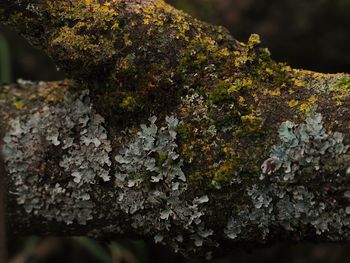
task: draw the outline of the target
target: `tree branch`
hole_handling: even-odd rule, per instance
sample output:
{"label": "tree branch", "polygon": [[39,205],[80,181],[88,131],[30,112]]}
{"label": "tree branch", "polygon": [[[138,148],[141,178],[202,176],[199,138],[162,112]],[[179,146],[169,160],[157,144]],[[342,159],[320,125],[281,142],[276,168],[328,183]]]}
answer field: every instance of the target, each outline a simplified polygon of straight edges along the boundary
{"label": "tree branch", "polygon": [[100,238],[135,235],[153,238],[185,254],[210,256],[211,252],[249,244],[268,243],[283,239],[293,240],[350,241],[350,231],[349,124],[348,116],[350,78],[345,74],[328,75],[293,69],[271,59],[268,50],[261,47],[258,35],[252,35],[246,44],[234,40],[223,28],[207,25],[159,1],[107,1],[103,4],[94,2],[39,0],[32,3],[28,1],[3,1],[0,5],[0,20],[12,25],[36,46],[43,49],[75,80],[49,83],[22,82],[0,89],[1,127],[5,127],[4,147],[7,169],[10,179],[8,223],[12,234],[84,234]]}

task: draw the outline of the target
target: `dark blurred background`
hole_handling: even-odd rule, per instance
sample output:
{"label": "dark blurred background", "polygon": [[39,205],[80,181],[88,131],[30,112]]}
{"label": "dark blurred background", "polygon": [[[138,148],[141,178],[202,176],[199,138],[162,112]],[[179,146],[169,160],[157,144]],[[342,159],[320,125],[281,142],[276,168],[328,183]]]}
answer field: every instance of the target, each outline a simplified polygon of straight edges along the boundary
{"label": "dark blurred background", "polygon": [[[293,67],[331,73],[342,72],[350,73],[350,0],[210,0],[168,0],[168,2],[196,17],[211,23],[224,26],[231,31],[234,37],[241,41],[246,41],[252,32],[260,34],[264,46],[269,48],[274,59],[281,62],[286,62]],[[10,244],[11,263],[60,262],[95,262],[99,263],[125,262],[129,263],[148,262],[189,262],[193,263],[202,262],[201,260],[186,260],[162,247],[156,246],[149,242],[137,241],[125,241],[102,245],[85,238],[55,239],[57,238],[43,239],[31,237],[20,240],[16,240]],[[13,82],[20,78],[30,80],[58,80],[66,77],[54,65],[50,59],[41,52],[30,47],[28,43],[8,28],[0,26],[0,82]],[[236,251],[232,255],[212,261],[219,263],[235,262],[240,263],[267,262],[314,263],[350,263],[350,245],[328,244],[300,244],[296,245],[286,244],[279,244],[273,247],[251,251]]]}

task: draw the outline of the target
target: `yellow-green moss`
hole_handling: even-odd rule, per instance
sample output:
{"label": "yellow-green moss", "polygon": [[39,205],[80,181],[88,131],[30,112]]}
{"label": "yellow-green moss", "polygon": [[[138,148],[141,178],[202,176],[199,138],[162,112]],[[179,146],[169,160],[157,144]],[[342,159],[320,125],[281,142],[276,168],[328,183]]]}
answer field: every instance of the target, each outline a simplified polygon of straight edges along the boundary
{"label": "yellow-green moss", "polygon": [[121,108],[126,110],[129,111],[134,111],[137,107],[137,101],[134,97],[130,96],[126,96],[122,101],[120,104],[120,106]]}
{"label": "yellow-green moss", "polygon": [[288,104],[289,107],[292,108],[296,107],[299,103],[299,101],[294,99],[293,99],[289,101]]}
{"label": "yellow-green moss", "polygon": [[346,78],[339,80],[334,86],[334,90],[345,91],[350,91],[350,78]]}
{"label": "yellow-green moss", "polygon": [[334,83],[336,84],[332,86],[331,90],[335,92],[334,96],[333,94],[333,100],[335,100],[337,104],[338,105],[342,105],[344,99],[348,98],[350,95],[350,78],[343,78]]}
{"label": "yellow-green moss", "polygon": [[14,101],[13,104],[17,110],[23,110],[25,107],[25,105],[22,97],[21,96],[17,96]]}
{"label": "yellow-green moss", "polygon": [[228,90],[231,86],[229,82],[226,80],[221,80],[223,81],[219,81],[209,93],[209,99],[211,103],[216,104],[228,99],[228,94],[229,96]]}
{"label": "yellow-green moss", "polygon": [[243,135],[247,134],[254,133],[261,131],[261,128],[262,122],[260,118],[252,114],[247,115],[241,116],[242,125],[241,129],[236,132],[237,135]]}
{"label": "yellow-green moss", "polygon": [[220,165],[217,170],[213,172],[213,175],[211,183],[215,188],[219,188],[224,184],[228,182],[232,179],[233,176],[237,176],[238,172],[238,167],[239,163],[237,158],[235,157],[229,157],[231,158],[227,159],[222,163]]}
{"label": "yellow-green moss", "polygon": [[237,56],[236,57],[234,61],[234,65],[237,67],[240,67],[244,65],[248,62],[251,62],[255,60],[256,59],[256,55],[255,48],[261,43],[260,38],[261,37],[257,34],[252,34],[249,39],[247,43],[247,44],[242,43],[243,47],[244,47],[243,51],[236,51],[233,53]]}

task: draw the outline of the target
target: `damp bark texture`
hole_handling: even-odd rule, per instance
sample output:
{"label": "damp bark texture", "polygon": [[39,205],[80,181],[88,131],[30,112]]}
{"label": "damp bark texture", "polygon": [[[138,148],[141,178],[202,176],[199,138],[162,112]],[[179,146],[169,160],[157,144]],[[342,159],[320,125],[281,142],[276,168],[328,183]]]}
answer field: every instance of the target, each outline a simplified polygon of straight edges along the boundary
{"label": "damp bark texture", "polygon": [[281,240],[343,242],[350,241],[350,164],[350,77],[346,74],[331,75],[293,69],[284,64],[273,61],[268,50],[262,47],[258,35],[253,34],[245,44],[237,41],[223,28],[201,22],[159,0],[59,1],[55,0],[17,1],[2,0],[0,4],[0,21],[13,27],[35,46],[45,51],[71,79],[59,82],[35,83],[24,81],[0,87],[0,113],[4,144],[3,148],[9,184],[7,220],[10,235],[36,234],[83,235],[104,239],[135,236],[152,239],[186,255],[209,257],[214,253],[235,248],[268,244]]}

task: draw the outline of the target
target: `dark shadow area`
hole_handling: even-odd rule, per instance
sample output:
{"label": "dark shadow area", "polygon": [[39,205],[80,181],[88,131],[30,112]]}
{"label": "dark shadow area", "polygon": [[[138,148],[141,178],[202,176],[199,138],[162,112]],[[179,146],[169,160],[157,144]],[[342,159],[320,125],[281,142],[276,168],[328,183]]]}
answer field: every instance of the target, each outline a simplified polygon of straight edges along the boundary
{"label": "dark shadow area", "polygon": [[294,263],[344,263],[349,262],[350,252],[349,246],[338,244],[318,244],[318,245],[306,243],[298,244],[282,243],[268,248],[258,249],[251,251],[237,251],[233,248],[231,254],[224,257],[216,258],[208,261],[197,259],[186,259],[164,247],[148,242],[126,240],[119,243],[113,243],[109,245],[102,245],[85,238],[53,238],[41,239],[33,237],[32,238],[24,239],[16,243],[14,251],[16,255],[12,259],[10,263],[57,263],[61,262],[68,263],[129,263],[197,263],[203,262],[214,263],[269,263],[273,262]]}
{"label": "dark shadow area", "polygon": [[[4,26],[0,26],[0,62],[1,68],[6,68],[6,72],[4,69],[0,71],[4,71],[2,79],[6,82],[13,82],[18,79],[23,79],[27,80],[40,81],[59,80],[65,77],[64,73],[59,71],[58,70],[50,58],[40,50],[34,48],[25,40],[10,28]],[[1,50],[5,51],[6,49],[8,54],[2,54]]]}

